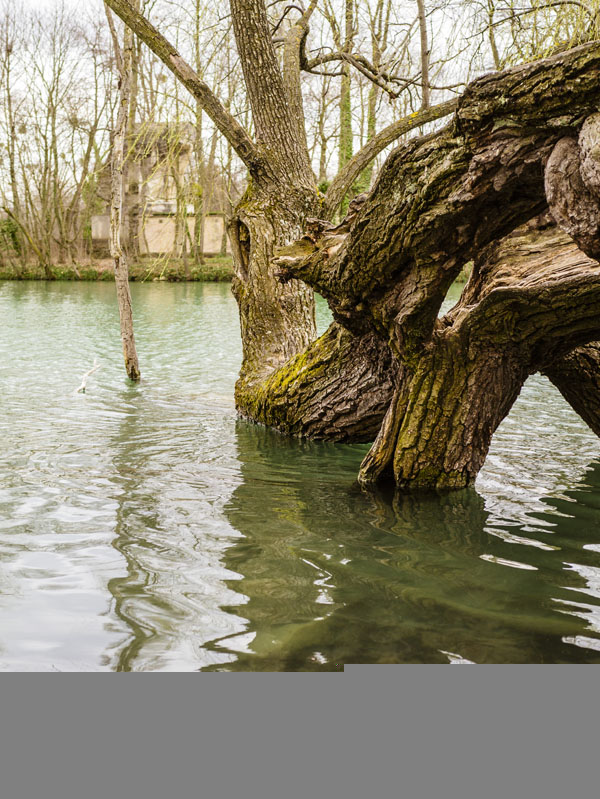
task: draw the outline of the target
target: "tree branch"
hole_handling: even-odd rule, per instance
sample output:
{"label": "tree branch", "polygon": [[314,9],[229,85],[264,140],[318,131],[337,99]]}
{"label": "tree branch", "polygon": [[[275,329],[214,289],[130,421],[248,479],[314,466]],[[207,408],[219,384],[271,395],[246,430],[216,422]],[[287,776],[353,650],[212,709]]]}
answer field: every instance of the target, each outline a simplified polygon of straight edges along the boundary
{"label": "tree branch", "polygon": [[323,74],[316,71],[316,67],[333,62],[341,62],[346,63],[352,66],[369,80],[388,94],[392,99],[396,99],[400,93],[400,89],[394,88],[391,83],[401,84],[403,89],[410,85],[415,81],[402,78],[391,76],[384,72],[378,70],[363,56],[342,51],[343,52],[332,53],[314,58],[309,61],[305,60],[302,64],[302,69],[313,74]]}
{"label": "tree branch", "polygon": [[86,388],[87,378],[100,368],[96,358],[94,358],[94,363],[93,367],[89,370],[82,376],[82,380],[80,386],[73,391],[74,395],[78,393],[86,393]]}
{"label": "tree branch", "polygon": [[105,12],[113,45],[117,70],[118,74],[120,74],[123,68],[121,50],[113,18],[110,10],[106,2],[103,5]]}
{"label": "tree branch", "polygon": [[600,437],[600,343],[596,342],[583,347],[577,348],[563,358],[556,361],[543,372],[557,388],[566,400],[596,434]]}
{"label": "tree branch", "polygon": [[416,113],[392,123],[377,134],[364,145],[347,163],[334,179],[326,192],[324,208],[325,218],[331,218],[334,214],[345,196],[360,173],[380,152],[404,134],[420,126],[453,113],[457,109],[458,99],[452,99]]}
{"label": "tree branch", "polygon": [[501,240],[486,248],[475,262],[473,273],[457,305],[436,324],[441,335],[457,333],[472,343],[490,343],[517,352],[520,360],[530,371],[552,369],[558,360],[574,348],[592,341],[600,335],[600,316],[597,312],[600,298],[600,264],[580,250],[570,236],[554,225],[551,215],[547,212],[523,225]]}
{"label": "tree branch", "polygon": [[534,371],[571,351],[600,337],[600,269],[597,263],[587,257],[572,244],[566,254],[548,259],[543,255],[543,270],[537,270],[534,262],[528,261],[528,276],[519,283],[513,278],[508,285],[502,285],[487,293],[480,303],[463,316],[459,315],[452,331],[475,346],[493,341],[495,346],[516,350],[519,354],[519,360]]}
{"label": "tree branch", "polygon": [[190,92],[199,103],[218,129],[230,143],[237,154],[253,174],[259,173],[262,166],[262,159],[256,147],[244,129],[224,107],[208,86],[179,54],[174,46],[140,13],[134,9],[128,0],[105,0],[106,3],[170,70]]}
{"label": "tree branch", "polygon": [[371,325],[393,340],[395,349],[410,358],[430,335],[444,295],[465,262],[493,240],[498,239],[543,210],[546,205],[542,165],[557,141],[568,132],[578,131],[587,115],[594,112],[599,100],[600,43],[594,42],[532,64],[482,77],[471,84],[460,99],[453,124],[434,135],[397,148],[387,160],[374,187],[357,216],[335,243],[329,230],[308,254],[287,265],[288,275],[302,279],[326,297],[337,321],[358,333]]}
{"label": "tree branch", "polygon": [[[598,130],[600,126],[600,114],[596,114],[586,119],[580,136],[588,145],[583,151],[575,138],[565,137],[558,142],[548,160],[545,170],[545,189],[550,209],[555,220],[577,243],[583,252],[593,258],[600,258],[600,195],[597,178],[600,167],[600,158],[598,152]],[[591,136],[586,134],[591,127]]]}

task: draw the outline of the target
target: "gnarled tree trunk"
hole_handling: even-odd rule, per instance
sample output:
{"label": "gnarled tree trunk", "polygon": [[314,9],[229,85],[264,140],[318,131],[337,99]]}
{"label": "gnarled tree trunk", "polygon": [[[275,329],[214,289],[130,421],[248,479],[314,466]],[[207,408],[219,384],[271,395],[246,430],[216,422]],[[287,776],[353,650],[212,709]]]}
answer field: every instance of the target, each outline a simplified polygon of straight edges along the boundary
{"label": "gnarled tree trunk", "polygon": [[[238,206],[229,226],[235,270],[233,290],[239,306],[243,348],[243,363],[236,391],[237,404],[241,410],[245,410],[257,385],[275,369],[306,348],[315,337],[314,302],[312,291],[304,284],[296,280],[284,286],[278,279],[272,261],[274,249],[291,241],[299,235],[305,214],[293,202],[289,202],[277,185],[270,193],[254,186]],[[316,205],[316,193],[314,198],[307,197],[304,203]]]}
{"label": "gnarled tree trunk", "polygon": [[[345,165],[322,199],[318,194],[306,147],[299,76],[306,57],[303,50],[314,0],[285,34],[281,67],[272,42],[264,0],[231,0],[232,21],[255,128],[253,141],[176,51],[126,0],[106,0],[182,81],[249,169],[250,188],[236,210],[230,228],[236,272],[234,291],[239,302],[244,361],[236,390],[236,406],[244,416],[293,434],[349,441],[375,440],[358,477],[364,485],[392,476],[399,488],[458,488],[473,481],[485,458],[494,431],[511,406],[528,374],[545,371],[597,431],[596,368],[598,350],[589,344],[600,337],[600,269],[596,261],[599,211],[595,176],[599,171],[597,122],[582,123],[596,111],[600,97],[600,43],[594,42],[534,63],[482,77],[471,84],[459,100],[453,120],[446,128],[400,147],[389,156],[371,193],[351,203],[348,216],[337,228],[328,223],[354,179],[380,150],[411,127],[443,116],[456,108],[453,102],[426,109],[381,131]],[[440,320],[437,315],[450,285],[468,260],[476,261],[474,274],[456,308]],[[326,297],[336,320],[327,333],[315,342],[311,288]],[[504,238],[548,208],[572,239],[549,228],[520,229],[508,242]],[[576,373],[585,389],[576,400],[566,383]]]}
{"label": "gnarled tree trunk", "polygon": [[[583,122],[595,109],[600,91],[596,81],[600,50],[594,43],[531,65],[475,80],[462,98],[453,123],[443,131],[400,148],[389,157],[374,188],[353,217],[336,228],[327,227],[280,252],[277,262],[283,279],[298,276],[326,296],[336,319],[356,340],[348,349],[358,351],[363,338],[376,336],[389,348],[393,386],[379,382],[388,410],[374,444],[361,469],[359,481],[366,485],[392,476],[399,488],[458,488],[472,483],[484,461],[494,432],[514,402],[527,375],[544,369],[556,382],[576,363],[589,390],[588,415],[593,414],[595,349],[569,355],[575,348],[600,336],[600,268],[596,262],[600,205],[587,172],[594,174],[596,116],[590,116],[577,140]],[[314,406],[319,362],[313,362],[300,390],[297,374],[302,355],[271,378],[254,417],[295,433],[305,408]],[[456,309],[441,320],[436,319],[445,294],[466,260],[476,259],[475,272]],[[501,239],[545,209],[549,201],[559,222],[592,258],[585,255],[570,237],[536,223],[505,240]],[[291,407],[278,401],[277,386],[285,385],[294,378],[295,400]],[[564,164],[565,134],[569,134],[569,168],[556,171],[555,163]],[[323,410],[330,426],[337,409],[330,404]],[[344,401],[331,392],[343,420]],[[311,434],[330,437],[324,425]]]}

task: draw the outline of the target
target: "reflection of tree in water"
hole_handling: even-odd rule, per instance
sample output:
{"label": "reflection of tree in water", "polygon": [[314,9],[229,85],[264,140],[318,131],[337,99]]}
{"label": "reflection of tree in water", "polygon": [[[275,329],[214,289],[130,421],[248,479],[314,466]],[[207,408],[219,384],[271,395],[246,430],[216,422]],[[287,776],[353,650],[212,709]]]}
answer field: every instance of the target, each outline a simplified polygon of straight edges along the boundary
{"label": "reflection of tree in water", "polygon": [[[156,498],[147,493],[143,500],[143,505],[146,509],[145,519],[140,518],[137,501],[143,477],[147,470],[147,455],[138,442],[139,428],[143,422],[136,410],[135,403],[127,403],[127,394],[123,391],[121,406],[129,410],[122,423],[115,441],[116,454],[112,462],[116,470],[119,493],[115,498],[118,504],[116,514],[114,547],[124,558],[128,570],[124,576],[111,579],[107,587],[114,600],[114,612],[132,632],[131,638],[119,650],[115,667],[116,671],[130,671],[146,641],[152,637],[154,631],[140,619],[140,613],[135,611],[141,592],[151,584],[152,574],[142,565],[143,561],[136,555],[136,548],[144,546],[144,523],[148,528],[157,527],[156,508]],[[136,386],[133,391],[140,392]]]}
{"label": "reflection of tree in water", "polygon": [[[230,586],[244,596],[240,604],[229,609],[249,620],[248,630],[256,633],[249,652],[239,654],[231,669],[335,670],[346,663],[377,662],[448,662],[454,654],[478,662],[600,662],[600,653],[572,645],[588,637],[600,639],[600,632],[589,631],[590,611],[600,619],[600,575],[596,598],[590,588],[590,568],[600,574],[598,551],[583,548],[600,537],[600,465],[594,465],[584,485],[570,492],[570,500],[545,499],[550,509],[522,529],[510,520],[503,521],[485,511],[483,498],[473,489],[441,495],[406,495],[395,498],[362,495],[350,485],[362,452],[360,448],[294,441],[259,427],[240,423],[237,432],[243,480],[226,509],[227,519],[246,536],[226,552],[224,565],[244,577]],[[234,638],[212,643],[215,650],[235,652]],[[586,613],[572,604],[575,600],[593,607]],[[588,514],[594,525],[581,525],[581,517]]]}
{"label": "reflection of tree in water", "polygon": [[[219,605],[235,595],[223,585],[226,573],[221,564],[222,551],[229,545],[228,528],[218,516],[218,491],[225,492],[223,481],[213,482],[197,469],[198,462],[214,456],[206,442],[210,435],[210,426],[191,429],[193,418],[175,420],[173,403],[158,402],[147,383],[143,388],[129,387],[119,406],[127,411],[112,442],[115,494],[117,505],[114,546],[123,557],[127,573],[109,581],[108,588],[114,599],[114,612],[127,626],[131,635],[119,648],[114,666],[118,671],[198,668],[205,663],[203,642],[219,635],[243,631],[243,620],[221,611]],[[211,652],[209,662],[218,660]]]}

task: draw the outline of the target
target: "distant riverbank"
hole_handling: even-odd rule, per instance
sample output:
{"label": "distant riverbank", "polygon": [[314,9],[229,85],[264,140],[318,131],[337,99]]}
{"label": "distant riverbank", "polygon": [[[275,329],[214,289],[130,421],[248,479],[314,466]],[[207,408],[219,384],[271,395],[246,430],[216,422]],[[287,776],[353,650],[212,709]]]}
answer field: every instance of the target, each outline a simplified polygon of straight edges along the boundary
{"label": "distant riverbank", "polygon": [[[187,266],[182,259],[170,258],[143,258],[129,265],[130,280],[139,282],[160,280],[172,282],[195,281],[208,281],[213,282],[230,281],[233,276],[233,269],[231,255],[207,257],[204,264],[198,264],[188,261]],[[47,274],[42,266],[35,264],[26,266],[18,265],[0,264],[0,280],[44,280],[51,279],[59,281],[114,281],[112,259],[100,259],[92,262],[71,265],[63,264],[52,265],[50,269],[51,277]]]}
{"label": "distant riverbank", "polygon": [[[129,266],[130,281],[139,282],[156,281],[179,282],[225,282],[233,279],[233,267],[231,255],[206,257],[204,264],[200,265],[188,261],[187,268],[182,259],[143,258]],[[112,259],[100,259],[89,263],[72,265],[60,264],[51,266],[52,277],[47,276],[42,267],[35,263],[26,267],[0,264],[0,280],[46,280],[50,279],[60,281],[114,281]],[[456,281],[458,283],[466,283],[472,271],[472,262],[468,262],[463,268]]]}

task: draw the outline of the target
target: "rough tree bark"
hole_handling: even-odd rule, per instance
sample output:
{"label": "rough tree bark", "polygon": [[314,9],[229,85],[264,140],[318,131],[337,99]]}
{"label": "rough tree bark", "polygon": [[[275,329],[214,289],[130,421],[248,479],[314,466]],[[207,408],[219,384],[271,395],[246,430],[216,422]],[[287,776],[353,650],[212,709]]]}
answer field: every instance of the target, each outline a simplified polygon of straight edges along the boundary
{"label": "rough tree bark", "polygon": [[105,1],[185,85],[248,168],[250,180],[248,190],[235,211],[229,229],[235,266],[234,293],[239,303],[243,345],[243,363],[236,391],[236,402],[241,413],[250,416],[262,383],[272,372],[294,356],[304,351],[315,337],[313,292],[302,282],[294,280],[284,284],[278,280],[272,257],[275,248],[291,242],[301,234],[306,219],[324,212],[331,216],[364,166],[395,139],[412,129],[451,112],[455,104],[446,103],[395,123],[373,139],[348,162],[325,196],[319,195],[309,158],[303,121],[300,75],[306,60],[303,50],[310,20],[318,1],[313,0],[285,34],[281,68],[273,45],[264,0],[231,0],[233,27],[242,66],[255,129],[254,141],[164,36],[126,0]]}
{"label": "rough tree bark", "polygon": [[[488,247],[547,207],[543,165],[549,159],[546,180],[548,199],[557,219],[590,255],[597,255],[600,208],[590,177],[597,165],[597,122],[599,47],[596,42],[527,66],[487,76],[472,83],[461,99],[453,123],[444,130],[400,148],[389,157],[374,188],[354,217],[334,229],[324,227],[279,253],[280,278],[299,277],[325,295],[337,321],[355,336],[354,350],[365,336],[376,336],[388,344],[395,367],[394,390],[381,383],[388,407],[379,435],[362,466],[359,481],[366,485],[393,475],[398,488],[458,488],[473,482],[486,456],[493,433],[510,408],[529,373],[552,369],[553,361],[600,335],[600,267],[567,238],[568,258],[555,240],[541,260],[522,252],[522,262],[506,263]],[[301,360],[284,366],[273,378],[255,417],[286,430],[295,431],[301,400],[285,408],[275,400],[273,386],[288,383]],[[440,321],[436,318],[447,289],[467,260],[476,259],[474,275],[455,311]],[[357,435],[363,392],[360,384],[344,395],[342,419],[352,419],[352,439]],[[592,394],[595,379],[588,350],[582,377]],[[565,133],[575,166],[556,171],[556,162],[564,166]],[[336,414],[327,396],[322,407],[329,421]],[[306,381],[305,393],[315,405],[314,381]],[[355,419],[347,412],[354,398]],[[589,114],[578,142],[575,138]]]}
{"label": "rough tree bark", "polygon": [[[600,43],[591,43],[532,64],[485,76],[472,83],[461,97],[451,124],[437,133],[417,139],[391,153],[371,193],[350,204],[348,217],[337,227],[315,218],[338,207],[318,196],[298,115],[302,107],[300,80],[303,44],[315,0],[286,36],[281,70],[271,39],[263,0],[231,0],[232,19],[256,133],[254,142],[168,42],[124,0],[106,0],[191,90],[250,171],[250,185],[229,226],[236,269],[234,291],[239,303],[244,357],[236,392],[237,407],[243,415],[286,432],[338,440],[375,440],[358,477],[364,486],[392,476],[399,488],[459,488],[473,481],[484,460],[495,429],[510,408],[528,374],[541,369],[559,384],[569,369],[577,371],[590,393],[585,412],[594,419],[595,349],[589,344],[600,337],[600,267],[566,238],[561,244],[555,231],[518,231],[518,236],[548,237],[551,256],[528,251],[521,260],[507,267],[496,243],[547,208],[543,166],[564,137],[577,138],[585,120],[596,111],[600,97]],[[573,179],[574,171],[547,170],[548,198],[560,222],[561,185],[568,187],[573,199],[565,215],[578,218],[583,207],[593,216],[588,159],[596,169],[597,149],[586,147],[585,132],[575,146],[581,184]],[[456,309],[439,321],[437,316],[448,289],[467,260],[476,260],[475,272]],[[325,335],[315,341],[311,287],[325,295],[336,321]],[[343,197],[352,182],[335,186],[336,197]],[[595,239],[586,226],[577,241]],[[420,114],[437,114],[434,106]]]}

